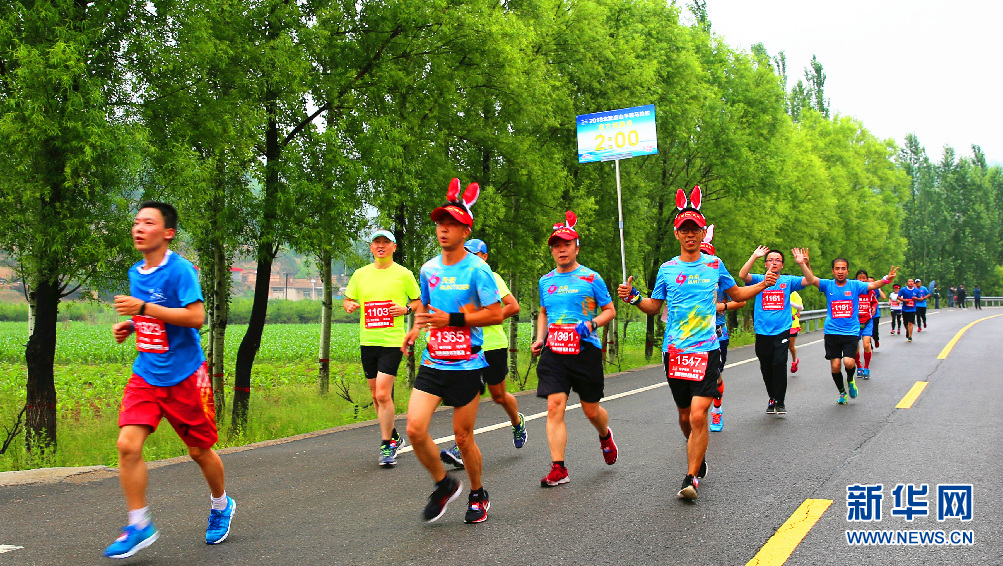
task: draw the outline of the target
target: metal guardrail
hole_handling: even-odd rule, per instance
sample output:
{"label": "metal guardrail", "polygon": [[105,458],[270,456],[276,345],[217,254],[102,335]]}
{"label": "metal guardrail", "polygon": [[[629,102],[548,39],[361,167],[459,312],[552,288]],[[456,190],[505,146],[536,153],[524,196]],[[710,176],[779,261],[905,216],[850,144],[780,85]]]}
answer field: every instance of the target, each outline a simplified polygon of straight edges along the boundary
{"label": "metal guardrail", "polygon": [[[803,332],[808,332],[821,329],[827,314],[827,309],[803,311],[800,316],[800,320]],[[981,307],[998,307],[1003,306],[1003,297],[981,297]],[[891,316],[887,302],[883,302],[878,304],[881,311],[881,317]],[[974,304],[974,299],[969,296],[966,300],[966,308],[973,308]],[[958,308],[957,306],[951,307],[946,307],[946,302],[942,300],[942,307],[938,310],[944,310],[950,308]],[[932,306],[927,308],[933,310]]]}

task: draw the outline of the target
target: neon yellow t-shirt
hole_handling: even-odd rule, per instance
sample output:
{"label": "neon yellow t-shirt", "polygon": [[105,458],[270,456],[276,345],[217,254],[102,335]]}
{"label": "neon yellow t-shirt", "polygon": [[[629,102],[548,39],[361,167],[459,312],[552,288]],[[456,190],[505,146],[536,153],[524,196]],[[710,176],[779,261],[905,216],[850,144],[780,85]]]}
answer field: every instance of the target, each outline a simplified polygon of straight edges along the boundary
{"label": "neon yellow t-shirt", "polygon": [[400,347],[406,334],[405,316],[391,317],[386,310],[389,306],[389,302],[405,307],[411,301],[420,297],[420,290],[413,274],[405,268],[395,263],[384,269],[378,269],[373,262],[357,270],[351,277],[345,293],[347,298],[354,300],[360,304],[360,345],[371,346]]}
{"label": "neon yellow t-shirt", "polygon": [[803,308],[803,303],[802,299],[796,291],[791,293],[790,297],[790,301],[792,305],[792,329],[801,329],[799,318],[798,310],[793,306],[796,305]]}
{"label": "neon yellow t-shirt", "polygon": [[[501,348],[508,348],[508,337],[503,327],[503,324],[483,327],[483,350],[488,351]],[[502,299],[507,296],[512,294],[504,281],[497,273],[492,272],[496,282],[499,292],[499,298]]]}

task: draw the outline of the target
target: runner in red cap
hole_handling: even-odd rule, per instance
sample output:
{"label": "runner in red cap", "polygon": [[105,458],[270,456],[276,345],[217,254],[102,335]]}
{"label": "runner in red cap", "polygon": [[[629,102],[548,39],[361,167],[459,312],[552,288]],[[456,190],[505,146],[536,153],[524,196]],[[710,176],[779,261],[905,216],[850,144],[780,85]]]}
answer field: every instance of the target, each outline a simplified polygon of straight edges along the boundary
{"label": "runner in red cap", "polygon": [[447,203],[431,212],[431,218],[436,224],[436,237],[443,252],[425,263],[420,270],[421,304],[417,311],[415,325],[404,338],[401,351],[413,345],[421,331],[428,331],[428,338],[408,407],[407,433],[418,459],[429,472],[436,484],[423,513],[423,519],[429,523],[443,516],[448,504],[459,496],[463,485],[448,475],[439,456],[439,450],[429,433],[430,419],[440,402],[453,407],[453,429],[471,485],[465,523],[485,522],[490,503],[482,484],[482,456],[475,442],[473,431],[483,385],[480,374],[487,365],[483,350],[483,327],[502,323],[503,317],[498,289],[490,269],[483,260],[463,248],[474,222],[469,208],[478,198],[479,186],[471,183],[461,197],[459,179],[452,179],[447,194]]}
{"label": "runner in red cap", "polygon": [[650,299],[644,298],[633,286],[633,276],[618,288],[618,296],[649,315],[656,315],[665,303],[668,307],[663,346],[663,361],[669,386],[678,409],[679,425],[687,441],[687,473],[678,494],[680,498],[696,499],[699,480],[707,475],[706,452],[709,438],[708,409],[717,393],[717,380],[720,369],[720,348],[715,326],[717,308],[716,301],[718,289],[722,289],[733,301],[746,301],[776,282],[776,273],[768,272],[764,280],[754,285],[739,288],[719,257],[701,253],[700,244],[706,234],[706,220],[699,210],[702,198],[699,187],[695,187],[690,196],[692,206],[688,206],[686,195],[681,189],[677,191],[676,203],[679,210],[674,222],[674,236],[680,243],[680,254],[660,266]]}
{"label": "runner in red cap", "polygon": [[539,280],[540,310],[537,323],[537,339],[532,345],[533,356],[541,356],[537,367],[538,383],[537,396],[547,399],[547,434],[552,462],[549,473],[541,479],[541,487],[551,487],[569,482],[569,477],[565,462],[567,435],[565,412],[571,390],[578,392],[583,412],[597,432],[604,459],[607,465],[615,464],[619,452],[613,440],[607,411],[599,403],[604,394],[604,380],[601,344],[596,334],[598,328],[610,322],[615,316],[615,309],[605,283],[598,273],[578,263],[579,241],[576,229],[577,217],[569,210],[564,223],[556,225],[548,241],[557,268]]}

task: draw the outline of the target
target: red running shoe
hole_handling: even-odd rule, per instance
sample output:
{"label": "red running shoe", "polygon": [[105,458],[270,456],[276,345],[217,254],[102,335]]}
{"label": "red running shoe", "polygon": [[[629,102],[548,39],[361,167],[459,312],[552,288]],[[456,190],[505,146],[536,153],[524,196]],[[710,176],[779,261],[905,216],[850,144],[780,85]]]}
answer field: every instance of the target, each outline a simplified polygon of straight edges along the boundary
{"label": "red running shoe", "polygon": [[798,370],[799,362],[799,358],[796,358],[796,359],[792,361],[791,368],[791,372],[795,374]]}
{"label": "red running shoe", "polygon": [[541,479],[541,487],[553,487],[570,481],[567,469],[559,464],[553,463],[550,471],[546,476]]}
{"label": "red running shoe", "polygon": [[612,465],[617,461],[618,453],[617,447],[612,436],[612,430],[608,426],[608,438],[605,440],[600,439],[600,442],[604,459],[607,465]]}

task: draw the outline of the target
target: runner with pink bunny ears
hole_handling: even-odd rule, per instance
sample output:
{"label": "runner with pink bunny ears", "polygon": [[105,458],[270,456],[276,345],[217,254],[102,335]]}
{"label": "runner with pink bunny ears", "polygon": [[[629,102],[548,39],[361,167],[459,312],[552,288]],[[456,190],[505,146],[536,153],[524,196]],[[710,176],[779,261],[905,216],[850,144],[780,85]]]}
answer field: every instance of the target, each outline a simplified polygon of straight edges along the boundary
{"label": "runner with pink bunny ears", "polygon": [[767,273],[774,273],[777,277],[776,283],[756,296],[754,306],[754,327],[756,335],[755,350],[769,399],[766,414],[783,415],[788,412],[785,405],[787,386],[787,359],[791,334],[791,293],[812,285],[816,279],[809,266],[808,249],[796,248],[790,250],[795,261],[801,269],[803,276],[781,275],[785,258],[783,251],[758,246],[739,272],[739,276],[746,284],[762,282],[765,275],[749,274],[753,264],[760,258],[765,257]]}
{"label": "runner with pink bunny ears", "polygon": [[689,203],[683,190],[679,189],[676,196],[677,214],[674,220],[674,236],[680,243],[680,254],[660,266],[650,298],[644,298],[633,286],[633,276],[618,287],[618,296],[651,316],[658,314],[664,303],[669,307],[662,347],[666,378],[678,410],[680,428],[687,439],[687,473],[677,494],[680,498],[695,500],[700,479],[707,475],[706,453],[709,439],[708,410],[717,392],[717,378],[720,371],[720,348],[715,326],[717,289],[722,289],[734,301],[749,300],[776,282],[776,273],[768,272],[764,280],[755,285],[738,287],[719,257],[702,253],[699,247],[706,235],[707,220],[699,210],[702,199],[700,188],[694,186]]}

